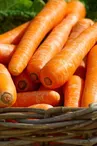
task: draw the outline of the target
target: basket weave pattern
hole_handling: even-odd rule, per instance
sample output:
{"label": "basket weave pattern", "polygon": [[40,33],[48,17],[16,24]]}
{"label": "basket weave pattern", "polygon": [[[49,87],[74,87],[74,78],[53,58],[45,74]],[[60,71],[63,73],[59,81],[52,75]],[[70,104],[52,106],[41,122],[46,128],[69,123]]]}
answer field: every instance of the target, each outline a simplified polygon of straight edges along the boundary
{"label": "basket weave pattern", "polygon": [[[49,145],[49,142],[60,142],[63,144],[59,144],[60,146],[64,145],[65,146],[69,146],[73,145],[78,146],[76,145],[87,146],[92,146],[96,145],[97,141],[97,106],[96,104],[92,104],[89,108],[74,108],[58,107],[52,108],[46,111],[45,111],[41,109],[23,108],[1,108],[0,111],[0,146],[31,146],[36,142],[39,142],[41,146],[45,146]],[[11,120],[15,120],[18,122],[13,123],[12,121],[10,122],[7,121],[11,119]],[[14,139],[11,142],[10,139]]]}

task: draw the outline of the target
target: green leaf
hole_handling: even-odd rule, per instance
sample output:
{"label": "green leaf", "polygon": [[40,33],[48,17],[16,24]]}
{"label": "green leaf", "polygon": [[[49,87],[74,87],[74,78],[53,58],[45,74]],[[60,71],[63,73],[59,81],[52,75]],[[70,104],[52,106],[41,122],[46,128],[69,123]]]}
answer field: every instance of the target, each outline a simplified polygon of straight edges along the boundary
{"label": "green leaf", "polygon": [[23,23],[34,18],[41,10],[44,6],[45,4],[43,0],[33,0],[35,1],[27,0],[0,0],[0,33],[3,33]]}

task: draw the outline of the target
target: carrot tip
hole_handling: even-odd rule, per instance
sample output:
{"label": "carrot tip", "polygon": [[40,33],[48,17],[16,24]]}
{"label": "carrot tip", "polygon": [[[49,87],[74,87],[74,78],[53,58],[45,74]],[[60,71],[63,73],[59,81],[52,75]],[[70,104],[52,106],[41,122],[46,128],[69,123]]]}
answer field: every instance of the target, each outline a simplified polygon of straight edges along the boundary
{"label": "carrot tip", "polygon": [[43,79],[45,80],[44,81],[46,85],[52,85],[52,81],[47,77]]}
{"label": "carrot tip", "polygon": [[22,90],[24,90],[26,88],[27,84],[24,80],[21,80],[18,84],[18,88]]}
{"label": "carrot tip", "polygon": [[38,74],[32,73],[30,74],[32,81],[36,82],[35,81],[39,80],[38,76],[36,75]]}
{"label": "carrot tip", "polygon": [[1,96],[1,101],[5,104],[10,104],[12,101],[12,95],[10,93],[4,92]]}

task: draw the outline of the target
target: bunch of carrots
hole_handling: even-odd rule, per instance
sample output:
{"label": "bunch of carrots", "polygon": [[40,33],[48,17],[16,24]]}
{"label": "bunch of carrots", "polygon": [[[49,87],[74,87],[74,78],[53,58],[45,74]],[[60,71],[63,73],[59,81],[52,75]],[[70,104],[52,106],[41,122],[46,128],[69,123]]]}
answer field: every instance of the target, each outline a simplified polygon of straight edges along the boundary
{"label": "bunch of carrots", "polygon": [[73,0],[67,3],[63,0],[49,0],[42,10],[34,19],[11,30],[5,33],[0,35],[0,107],[28,107],[41,108],[46,110],[55,106],[80,107],[88,107],[90,103],[97,102],[97,44],[96,46],[97,38],[97,23],[91,20],[86,18],[86,10],[84,4],[78,1]]}

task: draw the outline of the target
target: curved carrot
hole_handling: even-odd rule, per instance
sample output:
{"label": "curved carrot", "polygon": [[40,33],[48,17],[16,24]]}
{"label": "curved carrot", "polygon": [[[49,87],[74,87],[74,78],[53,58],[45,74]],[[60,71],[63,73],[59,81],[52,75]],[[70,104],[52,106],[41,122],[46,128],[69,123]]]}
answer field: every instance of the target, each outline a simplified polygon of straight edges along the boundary
{"label": "curved carrot", "polygon": [[13,44],[18,44],[25,32],[30,23],[31,22],[27,22],[11,30],[9,30],[9,31],[4,33],[0,35],[0,43],[4,43]]}
{"label": "curved carrot", "polygon": [[83,60],[79,66],[76,70],[74,74],[75,75],[79,76],[80,77],[85,80],[86,74],[86,62]]}
{"label": "curved carrot", "polygon": [[17,91],[18,92],[23,92],[30,91],[34,91],[38,89],[39,88],[39,84],[33,83],[25,70],[18,76],[13,77],[13,81],[14,81]]}
{"label": "curved carrot", "polygon": [[88,107],[89,105],[90,104],[94,102],[97,102],[97,45],[95,46],[91,49],[91,50],[88,55],[87,62],[87,68],[86,77],[84,90],[82,98],[81,105],[83,107]]}
{"label": "curved carrot", "polygon": [[28,107],[31,108],[36,108],[39,109],[37,108],[47,110],[50,108],[53,108],[53,106],[48,104],[35,104],[31,106]]}
{"label": "curved carrot", "polygon": [[85,19],[81,19],[73,28],[67,42],[66,41],[66,46],[69,42],[70,43],[76,38],[84,31],[92,25],[95,23],[90,19],[84,18]]}
{"label": "curved carrot", "polygon": [[11,44],[0,44],[0,63],[7,64],[8,64],[15,50],[16,46]]}
{"label": "curved carrot", "polygon": [[15,102],[17,97],[16,90],[15,86],[12,80],[11,76],[6,67],[2,64],[0,64],[0,107],[7,107],[12,106]]}
{"label": "curved carrot", "polygon": [[[32,81],[37,82],[39,82],[39,77],[41,69],[44,67],[47,62],[51,59],[58,53],[59,53],[65,44],[67,40],[71,30],[73,26],[77,23],[80,18],[81,20],[80,13],[84,13],[83,12],[84,7],[81,8],[83,9],[79,9],[79,5],[82,5],[82,3],[76,2],[74,7],[73,8],[73,9],[77,9],[77,11],[77,13],[71,13],[57,26],[53,30],[48,36],[46,39],[37,50],[30,60],[29,64],[28,62],[27,70],[31,77]],[[77,8],[77,4],[78,4],[78,8]],[[82,15],[85,16],[85,15],[86,14]]]}
{"label": "curved carrot", "polygon": [[90,27],[86,30],[77,38],[71,43],[69,45],[65,46],[63,50],[47,63],[45,66],[41,71],[40,75],[40,79],[43,85],[51,89],[57,88],[63,85],[74,73],[80,64],[83,59],[87,54],[90,50],[95,44],[97,40],[97,23],[96,23]]}
{"label": "curved carrot", "polygon": [[56,92],[52,90],[46,90],[44,91],[40,91],[26,92],[18,93],[17,96],[17,100],[15,104],[12,106],[17,107],[26,107],[36,104],[44,104],[42,103],[47,104],[49,104],[53,106],[58,105],[60,101],[60,95]]}
{"label": "curved carrot", "polygon": [[63,88],[64,94],[64,106],[69,107],[79,107],[80,105],[81,97],[83,92],[84,86],[84,80],[79,77],[80,76],[73,75],[67,82],[64,86]]}
{"label": "curved carrot", "polygon": [[12,58],[9,64],[9,69],[12,75],[19,75],[26,67],[30,59],[37,48],[43,39],[49,31],[59,23],[60,23],[62,19],[63,19],[66,14],[66,10],[67,6],[66,2],[63,0],[57,1],[59,0],[49,0],[47,4],[45,5],[43,9],[31,22],[28,28],[20,42],[16,50],[16,51],[12,57]]}

